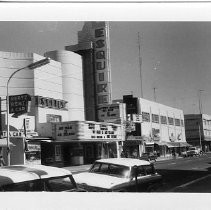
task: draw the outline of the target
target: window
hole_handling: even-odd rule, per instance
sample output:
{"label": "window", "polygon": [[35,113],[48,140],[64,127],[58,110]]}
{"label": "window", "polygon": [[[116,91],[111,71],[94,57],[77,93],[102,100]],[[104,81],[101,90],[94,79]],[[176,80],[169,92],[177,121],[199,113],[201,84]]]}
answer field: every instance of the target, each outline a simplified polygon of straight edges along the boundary
{"label": "window", "polygon": [[146,122],[150,122],[150,114],[146,112],[142,112],[142,120]]}
{"label": "window", "polygon": [[66,176],[68,177],[58,177],[52,178],[48,180],[46,180],[46,184],[49,191],[59,192],[64,191],[68,191],[76,189],[76,185],[72,177],[70,176]]}
{"label": "window", "polygon": [[152,115],[152,122],[157,123],[159,123],[159,115],[153,114]]}
{"label": "window", "polygon": [[165,116],[161,116],[161,124],[167,124],[167,117]]}
{"label": "window", "polygon": [[155,170],[153,166],[154,165],[144,165],[143,167],[145,171],[146,175],[154,174]]}
{"label": "window", "polygon": [[174,125],[174,119],[170,117],[168,117],[168,124],[170,125]]}
{"label": "window", "polygon": [[181,126],[184,126],[184,122],[185,121],[181,120]]}
{"label": "window", "polygon": [[179,119],[175,119],[175,124],[176,126],[180,126],[180,120]]}

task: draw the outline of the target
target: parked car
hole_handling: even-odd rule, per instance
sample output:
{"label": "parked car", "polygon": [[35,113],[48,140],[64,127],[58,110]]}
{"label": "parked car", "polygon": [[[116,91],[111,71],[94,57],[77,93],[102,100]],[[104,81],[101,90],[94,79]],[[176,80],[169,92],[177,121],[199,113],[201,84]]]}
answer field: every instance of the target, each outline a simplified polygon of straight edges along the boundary
{"label": "parked car", "polygon": [[149,152],[151,153],[143,153],[140,158],[140,159],[150,161],[154,160],[152,161],[156,161],[157,157],[157,155],[153,153]]}
{"label": "parked car", "polygon": [[201,150],[199,148],[195,147],[190,147],[187,152],[187,157],[192,156],[199,156],[201,154]]}
{"label": "parked car", "polygon": [[16,165],[12,166],[6,166],[0,168],[0,191],[53,191],[57,192],[62,191],[85,191],[79,188],[78,188],[76,183],[70,171],[63,169],[54,167],[39,165],[28,165],[30,166],[22,165]]}
{"label": "parked car", "polygon": [[93,164],[88,172],[79,173],[74,175],[74,178],[79,187],[83,188],[88,191],[95,192],[133,192],[140,191],[145,192],[156,191],[162,184],[162,176],[157,173],[155,169],[153,164],[148,161],[130,158],[111,158],[109,159],[104,159],[98,160]]}

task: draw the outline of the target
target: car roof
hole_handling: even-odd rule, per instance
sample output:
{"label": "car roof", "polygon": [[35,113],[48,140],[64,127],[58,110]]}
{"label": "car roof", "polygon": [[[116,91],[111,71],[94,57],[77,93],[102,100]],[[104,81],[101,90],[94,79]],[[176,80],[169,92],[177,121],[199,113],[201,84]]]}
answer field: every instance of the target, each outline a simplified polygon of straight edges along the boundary
{"label": "car roof", "polygon": [[46,178],[50,178],[54,177],[61,176],[71,175],[71,172],[65,169],[58,168],[54,167],[39,165],[32,165],[28,166],[24,165],[12,165],[14,166],[9,166],[1,167],[0,170],[0,186],[14,183],[18,183],[21,182],[34,180],[42,178],[42,179]]}
{"label": "car roof", "polygon": [[111,158],[107,159],[102,159],[95,161],[98,162],[113,164],[122,165],[130,167],[137,165],[137,166],[142,165],[148,165],[152,164],[148,161],[132,158]]}

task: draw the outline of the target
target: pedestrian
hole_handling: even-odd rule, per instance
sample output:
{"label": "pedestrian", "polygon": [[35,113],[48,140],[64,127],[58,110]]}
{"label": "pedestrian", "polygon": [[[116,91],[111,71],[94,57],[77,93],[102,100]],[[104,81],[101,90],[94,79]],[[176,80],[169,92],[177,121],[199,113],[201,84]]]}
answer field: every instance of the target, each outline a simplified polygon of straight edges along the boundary
{"label": "pedestrian", "polygon": [[6,165],[4,159],[2,155],[0,155],[0,165],[1,167]]}

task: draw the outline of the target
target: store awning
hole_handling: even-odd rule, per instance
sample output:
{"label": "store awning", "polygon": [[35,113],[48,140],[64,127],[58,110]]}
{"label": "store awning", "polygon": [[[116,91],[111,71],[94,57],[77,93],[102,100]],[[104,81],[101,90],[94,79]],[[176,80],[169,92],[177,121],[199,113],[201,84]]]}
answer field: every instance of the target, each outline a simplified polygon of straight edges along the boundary
{"label": "store awning", "polygon": [[[0,139],[0,147],[7,147],[7,139],[5,137],[4,139]],[[10,142],[9,145],[10,146],[16,146],[14,144]]]}
{"label": "store awning", "polygon": [[181,147],[188,147],[193,146],[191,145],[186,142],[180,142],[179,145]]}
{"label": "store awning", "polygon": [[128,146],[131,145],[140,145],[142,142],[139,140],[126,140],[125,142],[124,140],[124,145]]}
{"label": "store awning", "polygon": [[167,142],[156,142],[154,143],[160,146],[167,146]]}
{"label": "store awning", "polygon": [[177,142],[167,142],[167,147],[171,148],[176,147],[180,147],[179,143]]}

